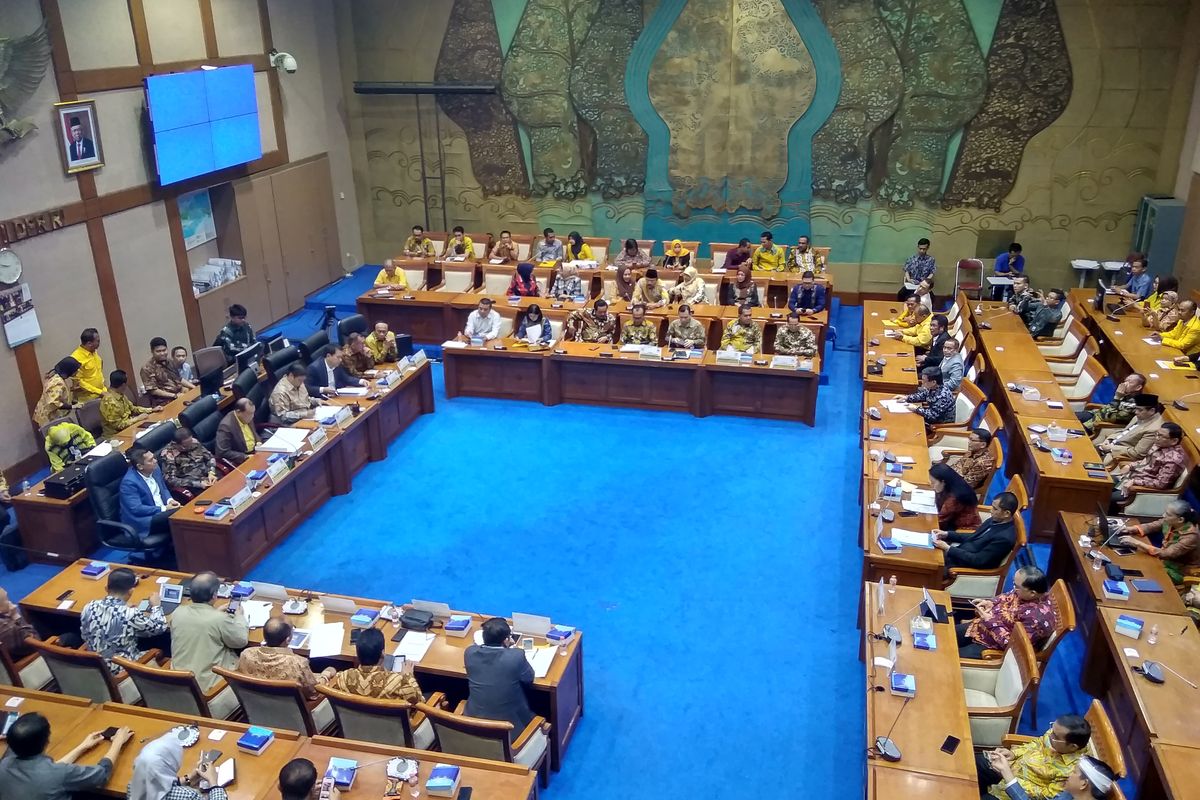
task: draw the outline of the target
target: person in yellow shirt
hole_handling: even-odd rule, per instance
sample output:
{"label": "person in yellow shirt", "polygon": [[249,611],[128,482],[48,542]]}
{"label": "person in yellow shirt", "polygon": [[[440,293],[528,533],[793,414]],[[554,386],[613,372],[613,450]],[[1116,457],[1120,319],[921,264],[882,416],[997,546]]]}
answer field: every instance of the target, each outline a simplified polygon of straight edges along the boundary
{"label": "person in yellow shirt", "polygon": [[739,316],[726,327],[721,340],[721,348],[732,348],[741,352],[755,353],[760,350],[762,343],[762,329],[752,320],[752,306],[744,303],[739,309]]}
{"label": "person in yellow shirt", "polygon": [[763,231],[760,236],[760,247],[755,250],[752,259],[752,269],[756,271],[781,271],[785,269],[785,248],[775,246],[772,233],[768,231]]}
{"label": "person in yellow shirt", "polygon": [[365,344],[374,357],[377,363],[398,361],[398,349],[395,334],[391,333],[386,322],[377,322],[371,334],[366,337]]}
{"label": "person in yellow shirt", "polygon": [[566,248],[566,260],[577,261],[591,261],[595,260],[592,249],[587,243],[583,241],[581,234],[577,231],[573,231],[568,234],[568,240]]}
{"label": "person in yellow shirt", "polygon": [[904,302],[904,310],[897,318],[890,320],[886,320],[882,323],[885,327],[902,328],[906,328],[910,327],[916,323],[915,309],[921,304],[920,299],[911,294]]}
{"label": "person in yellow shirt", "polygon": [[50,428],[45,438],[44,447],[50,462],[52,472],[57,472],[76,461],[95,446],[95,441],[91,433],[77,424],[64,421]]}
{"label": "person in yellow shirt", "polygon": [[424,257],[433,257],[435,254],[435,247],[433,241],[424,235],[424,230],[422,226],[418,225],[412,227],[412,235],[406,239],[404,246],[404,255],[417,258]]}
{"label": "person in yellow shirt", "polygon": [[377,275],[374,281],[374,287],[395,287],[403,289],[408,288],[405,272],[401,269],[397,268],[393,260],[389,258],[384,261],[383,267]]}
{"label": "person in yellow shirt", "polygon": [[468,260],[473,260],[475,256],[472,239],[466,235],[463,226],[455,226],[450,237],[446,241],[440,258],[445,259],[459,255],[457,248],[460,245],[464,246],[461,254],[466,256]]}
{"label": "person in yellow shirt", "polygon": [[97,353],[102,340],[96,328],[86,328],[80,335],[80,345],[69,355],[81,364],[73,379],[73,402],[81,403],[101,397],[107,391],[104,382],[102,357]]}
{"label": "person in yellow shirt", "polygon": [[121,390],[127,385],[127,373],[118,369],[110,373],[110,389],[101,396],[100,413],[103,425],[102,434],[107,437],[113,436],[141,420],[149,413],[162,410],[162,406],[144,407],[133,404]]}
{"label": "person in yellow shirt", "polygon": [[1188,299],[1180,302],[1178,306],[1179,312],[1179,322],[1167,333],[1152,335],[1160,340],[1162,345],[1179,349],[1185,355],[1190,357],[1200,352],[1200,318],[1196,315],[1197,307],[1195,301]]}
{"label": "person in yellow shirt", "polygon": [[897,338],[904,343],[923,348],[929,345],[933,337],[931,326],[932,317],[928,308],[922,305],[918,304],[914,311],[914,324],[909,327],[886,331],[886,335],[892,338]]}

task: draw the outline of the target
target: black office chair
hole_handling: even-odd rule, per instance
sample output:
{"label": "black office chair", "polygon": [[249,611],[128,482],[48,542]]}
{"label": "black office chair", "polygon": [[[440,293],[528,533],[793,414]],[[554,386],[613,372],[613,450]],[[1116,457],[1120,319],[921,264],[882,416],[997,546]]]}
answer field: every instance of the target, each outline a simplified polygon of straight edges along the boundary
{"label": "black office chair", "polygon": [[291,364],[301,360],[298,348],[294,344],[267,356],[263,361],[268,379],[272,385],[284,375]]}
{"label": "black office chair", "polygon": [[215,438],[222,416],[219,411],[214,410],[211,414],[200,420],[190,427],[196,439],[208,450],[215,453]]}
{"label": "black office chair", "polygon": [[311,364],[314,360],[322,355],[325,347],[329,345],[329,338],[325,329],[311,335],[299,344],[299,350],[301,359],[307,364]]}
{"label": "black office chair", "polygon": [[204,396],[187,406],[179,415],[179,422],[185,427],[195,430],[197,423],[217,411],[218,407],[217,401],[212,396]]}
{"label": "black office chair", "polygon": [[143,539],[136,535],[132,527],[120,521],[120,483],[130,466],[123,454],[113,452],[88,464],[84,472],[84,482],[96,521],[96,533],[102,544],[113,549],[124,551],[150,559],[159,557],[170,547],[171,541],[168,533],[152,533]]}
{"label": "black office chair", "polygon": [[3,529],[0,533],[0,561],[9,572],[15,572],[25,568],[29,563],[28,557],[23,548],[23,544],[14,510],[10,509],[0,509],[0,525]]}
{"label": "black office chair", "polygon": [[136,440],[136,446],[152,451],[156,454],[168,444],[173,441],[177,427],[173,421],[167,420],[156,425]]}
{"label": "black office chair", "polygon": [[365,316],[358,314],[353,314],[339,321],[337,326],[337,330],[339,341],[343,345],[347,343],[348,338],[351,333],[356,332],[366,336],[368,331],[368,322]]}
{"label": "black office chair", "polygon": [[232,385],[233,396],[235,400],[248,396],[249,391],[258,384],[258,375],[256,370],[252,367],[248,367],[237,376]]}

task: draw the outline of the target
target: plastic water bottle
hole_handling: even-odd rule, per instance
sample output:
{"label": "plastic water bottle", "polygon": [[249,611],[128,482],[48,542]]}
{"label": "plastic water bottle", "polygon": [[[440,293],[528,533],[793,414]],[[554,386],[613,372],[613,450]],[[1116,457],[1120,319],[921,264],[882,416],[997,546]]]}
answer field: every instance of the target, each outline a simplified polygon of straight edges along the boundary
{"label": "plastic water bottle", "polygon": [[1092,569],[1095,571],[1099,571],[1103,569],[1103,564],[1100,558],[1096,558],[1091,559],[1092,563]]}
{"label": "plastic water bottle", "polygon": [[410,788],[409,792],[410,798],[419,798],[421,794],[419,776],[415,771],[408,779],[408,783]]}
{"label": "plastic water bottle", "polygon": [[898,581],[896,575],[891,575],[889,579],[887,588],[888,594],[896,594]]}
{"label": "plastic water bottle", "polygon": [[30,491],[31,487],[29,480],[23,480],[21,484],[21,495],[28,495]]}
{"label": "plastic water bottle", "polygon": [[1157,643],[1159,631],[1159,628],[1157,624],[1154,624],[1150,629],[1147,641],[1148,645],[1154,645]]}

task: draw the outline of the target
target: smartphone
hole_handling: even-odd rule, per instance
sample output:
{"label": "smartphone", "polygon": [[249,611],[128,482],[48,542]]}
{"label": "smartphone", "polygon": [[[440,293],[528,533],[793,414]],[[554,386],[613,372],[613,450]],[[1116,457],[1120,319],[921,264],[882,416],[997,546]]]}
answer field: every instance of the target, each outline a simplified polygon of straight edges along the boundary
{"label": "smartphone", "polygon": [[118,731],[118,727],[114,726],[110,726],[100,733],[103,739],[111,741],[113,737]]}
{"label": "smartphone", "polygon": [[534,650],[534,639],[531,637],[523,637],[521,641],[521,646],[523,650],[529,652]]}
{"label": "smartphone", "polygon": [[906,517],[916,516],[917,514],[916,512],[905,510],[901,510],[898,515]]}
{"label": "smartphone", "polygon": [[235,614],[240,606],[240,600],[236,599],[232,599],[229,603],[227,607],[227,613],[231,614]]}
{"label": "smartphone", "polygon": [[467,786],[461,786],[458,796],[458,800],[468,800],[472,797],[473,791],[473,787]]}
{"label": "smartphone", "polygon": [[941,746],[941,751],[948,754],[954,754],[960,743],[960,739],[952,735],[948,735]]}
{"label": "smartphone", "polygon": [[67,599],[71,597],[74,593],[74,589],[68,589],[59,595],[57,598],[58,601],[62,601]]}
{"label": "smartphone", "polygon": [[350,636],[350,642],[352,645],[357,644],[358,639],[362,629],[358,628],[352,628]]}
{"label": "smartphone", "polygon": [[406,656],[402,655],[388,654],[384,654],[384,666],[386,671],[393,672],[403,672],[406,661]]}
{"label": "smartphone", "polygon": [[198,507],[203,507],[212,505],[213,501],[211,500],[197,500],[194,504]]}
{"label": "smartphone", "polygon": [[149,599],[144,599],[137,605],[137,610],[142,613],[147,612],[150,608],[150,603]]}
{"label": "smartphone", "polygon": [[203,752],[201,760],[206,763],[214,764],[222,757],[222,751],[218,750],[209,750]]}
{"label": "smartphone", "polygon": [[1143,571],[1135,569],[1125,568],[1123,570],[1125,577],[1144,577]]}

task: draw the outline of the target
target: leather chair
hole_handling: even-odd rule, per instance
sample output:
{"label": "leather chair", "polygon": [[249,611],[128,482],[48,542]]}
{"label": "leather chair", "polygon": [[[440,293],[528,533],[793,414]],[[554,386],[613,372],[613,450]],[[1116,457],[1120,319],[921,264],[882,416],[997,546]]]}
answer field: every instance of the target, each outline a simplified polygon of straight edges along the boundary
{"label": "leather chair", "polygon": [[169,712],[220,719],[230,719],[240,717],[240,708],[235,694],[225,681],[219,681],[207,694],[200,688],[192,671],[172,669],[168,666],[158,667],[117,656],[112,661],[121,666],[130,677],[148,707]]}
{"label": "leather chair", "polygon": [[[1104,761],[1114,772],[1118,779],[1125,778],[1127,771],[1122,747],[1117,737],[1109,717],[1100,700],[1094,699],[1084,716],[1091,727],[1091,737],[1086,749],[1087,754]],[[1026,744],[1034,740],[1035,736],[1011,734],[1003,738],[1001,746],[1011,749],[1016,746]],[[1114,792],[1110,800],[1124,797],[1120,793]]]}
{"label": "leather chair", "polygon": [[254,725],[296,731],[304,735],[313,736],[333,730],[336,726],[336,719],[330,703],[325,699],[311,707],[305,699],[299,681],[260,679],[219,667],[213,667],[213,672],[226,680],[236,694],[248,722]]}
{"label": "leather chair", "polygon": [[164,420],[148,430],[135,440],[137,446],[152,451],[156,454],[173,441],[175,433],[178,429],[174,421]]}
{"label": "leather chair", "polygon": [[218,410],[217,401],[210,396],[204,396],[191,403],[181,411],[178,418],[181,425],[194,431],[197,423]]}
{"label": "leather chair", "polygon": [[232,383],[232,392],[235,400],[247,396],[250,390],[254,388],[259,382],[258,377],[257,370],[249,366],[239,374]]}
{"label": "leather chair", "polygon": [[324,329],[311,335],[299,344],[299,350],[300,358],[307,364],[311,364],[315,359],[320,357],[323,353],[324,348],[329,344],[328,334]]}
{"label": "leather chair", "polygon": [[[936,463],[942,461],[951,455],[957,455],[966,452],[969,444],[970,429],[940,428],[929,438],[929,456],[932,463]],[[995,434],[1002,429],[1003,425],[1000,413],[996,405],[989,403],[985,409],[983,416],[976,427],[983,428],[993,434],[993,441],[997,441]],[[997,459],[997,466],[1001,465],[1002,459]]]}
{"label": "leather chair", "polygon": [[976,747],[990,748],[1000,746],[1005,735],[1015,732],[1026,700],[1032,687],[1039,681],[1039,673],[1032,645],[1022,624],[1013,627],[1007,651],[999,662],[965,659],[960,660],[972,740]]}
{"label": "leather chair", "polygon": [[274,353],[269,354],[263,361],[268,380],[272,385],[281,378],[291,364],[301,360],[299,350],[294,344]]}
{"label": "leather chair", "polygon": [[215,370],[223,370],[227,364],[224,350],[220,347],[213,346],[199,349],[193,352],[193,359],[196,377],[199,378]]}
{"label": "leather chair", "polygon": [[466,701],[462,701],[453,714],[424,703],[417,703],[417,709],[428,717],[433,726],[441,752],[518,764],[537,770],[540,787],[545,788],[548,784],[548,771],[549,742],[546,719],[536,715],[510,744],[509,736],[514,727],[510,722],[469,717],[464,714]]}
{"label": "leather chair", "polygon": [[[353,740],[428,750],[434,743],[434,731],[427,717],[419,711],[414,712],[416,706],[399,700],[390,700],[348,694],[323,684],[317,686],[315,690],[329,700],[341,729],[342,737]],[[426,702],[435,707],[441,707],[445,700],[443,693],[434,692]]]}
{"label": "leather chair", "polygon": [[[110,672],[102,656],[90,651],[63,647],[57,643],[57,637],[42,641],[29,639],[28,643],[40,653],[56,682],[60,693],[89,699],[96,703],[114,702],[134,705],[141,704],[141,697],[134,683],[124,671],[114,674]],[[155,659],[162,654],[156,648],[146,652],[141,659],[145,662]]]}
{"label": "leather chair", "polygon": [[9,685],[14,687],[41,690],[52,683],[53,678],[45,661],[39,654],[35,653],[30,654],[18,660],[14,660],[6,648],[0,647],[0,685]]}
{"label": "leather chair", "polygon": [[218,427],[222,418],[222,414],[217,410],[198,421],[191,429],[197,440],[207,449],[211,452],[215,452],[215,439]]}
{"label": "leather chair", "polygon": [[141,539],[130,526],[120,521],[119,485],[130,466],[123,454],[115,452],[104,456],[88,464],[84,471],[84,482],[96,521],[97,536],[105,546],[150,558],[161,555],[171,544],[170,535],[165,533],[151,533]]}
{"label": "leather chair", "polygon": [[946,588],[956,608],[969,608],[971,599],[989,599],[996,596],[1004,582],[1018,553],[1022,551],[1027,542],[1027,530],[1023,516],[1018,512],[1013,518],[1015,533],[1015,542],[1013,548],[1000,565],[993,569],[978,569],[963,567],[954,567],[949,569],[950,583]]}
{"label": "leather chair", "polygon": [[78,424],[98,439],[102,436],[103,428],[103,422],[100,412],[100,397],[88,401],[75,411]]}
{"label": "leather chair", "polygon": [[369,330],[369,325],[365,316],[355,313],[339,321],[337,327],[338,339],[341,344],[346,344],[350,333],[357,332],[366,337]]}

